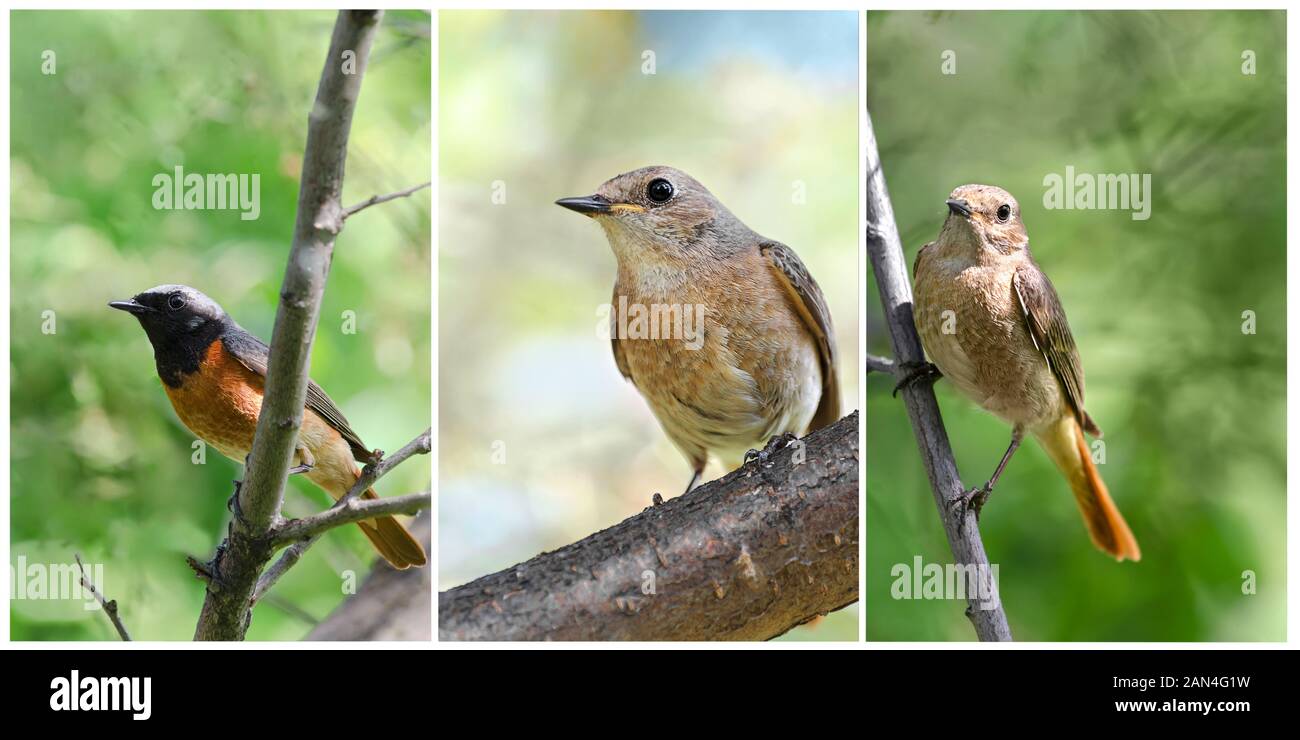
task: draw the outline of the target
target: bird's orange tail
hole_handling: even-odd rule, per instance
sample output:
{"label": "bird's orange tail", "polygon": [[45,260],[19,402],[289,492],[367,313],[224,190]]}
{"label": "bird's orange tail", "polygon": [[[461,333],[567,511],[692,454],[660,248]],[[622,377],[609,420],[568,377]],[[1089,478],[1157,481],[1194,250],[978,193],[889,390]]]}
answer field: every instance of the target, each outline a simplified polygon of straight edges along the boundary
{"label": "bird's orange tail", "polygon": [[1127,559],[1137,561],[1142,557],[1135,538],[1113,501],[1092,460],[1082,429],[1073,416],[1065,416],[1059,423],[1037,434],[1040,443],[1067,478],[1092,540],[1096,547],[1120,561]]}
{"label": "bird's orange tail", "polygon": [[[426,554],[420,544],[401,523],[390,515],[357,523],[379,553],[393,568],[400,570],[415,566],[424,566],[427,562]],[[373,499],[379,496],[370,488],[361,497],[367,499]]]}

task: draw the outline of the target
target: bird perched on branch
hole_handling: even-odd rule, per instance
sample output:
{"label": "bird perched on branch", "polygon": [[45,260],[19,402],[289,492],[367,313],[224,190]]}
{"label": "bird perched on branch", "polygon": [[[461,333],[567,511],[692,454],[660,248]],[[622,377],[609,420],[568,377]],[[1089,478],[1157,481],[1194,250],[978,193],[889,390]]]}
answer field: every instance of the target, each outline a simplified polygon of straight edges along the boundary
{"label": "bird perched on branch", "polygon": [[[946,202],[949,212],[937,240],[922,247],[915,262],[915,323],[926,352],[940,373],[972,400],[1012,425],[1012,441],[989,481],[964,493],[961,504],[974,506],[977,515],[1026,432],[1033,434],[1068,481],[1094,545],[1119,560],[1140,560],[1139,546],[1107,490],[1092,459],[1084,432],[1100,438],[1102,432],[1084,409],[1084,376],[1080,357],[1056,291],[1030,254],[1027,234],[1017,201],[1003,189],[985,185],[965,185],[954,190]],[[901,386],[933,373],[933,368],[911,368]]]}
{"label": "bird perched on branch", "polygon": [[749,229],[693,177],[671,167],[648,167],[613,177],[588,196],[560,199],[556,204],[593,218],[601,225],[618,262],[611,316],[612,349],[618,369],[645,398],[670,440],[687,458],[693,469],[687,492],[699,481],[710,452],[734,468],[750,448],[830,424],[839,418],[840,402],[836,376],[836,348],[830,313],[821,290],[793,250]]}
{"label": "bird perched on branch", "polygon": [[[165,391],[182,423],[202,440],[236,462],[243,462],[250,452],[262,402],[270,348],[238,325],[217,303],[199,291],[183,285],[161,285],[138,294],[131,299],[108,303],[111,307],[131,313],[139,320],[154,349],[156,367]],[[296,445],[293,473],[301,473],[337,500],[346,494],[361,475],[355,461],[369,462],[371,454],[331,399],[316,383],[309,380],[303,419]],[[395,569],[426,565],[424,549],[394,517],[386,516],[358,523],[374,547]],[[362,498],[378,498],[372,488]]]}

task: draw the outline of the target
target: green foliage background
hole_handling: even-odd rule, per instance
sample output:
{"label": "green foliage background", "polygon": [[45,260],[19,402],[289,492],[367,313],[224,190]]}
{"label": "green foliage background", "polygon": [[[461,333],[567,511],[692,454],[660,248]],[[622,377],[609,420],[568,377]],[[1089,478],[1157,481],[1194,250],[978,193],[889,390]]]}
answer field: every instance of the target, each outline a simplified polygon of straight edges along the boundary
{"label": "green foliage background", "polygon": [[[445,589],[583,538],[645,509],[655,491],[675,497],[686,484],[690,468],[665,437],[638,392],[617,373],[607,340],[597,337],[598,305],[609,303],[616,262],[600,227],[553,204],[556,198],[588,194],[615,174],[652,164],[674,165],[696,177],[753,229],[793,246],[823,289],[836,325],[846,414],[858,399],[857,124],[858,119],[857,18],[855,13],[525,12],[440,12],[439,68],[440,584]],[[788,639],[857,640],[857,606],[791,632]],[[796,181],[806,185],[806,203],[792,198]],[[646,51],[654,52],[655,74],[645,74]],[[705,473],[710,480],[723,472],[715,462]]]}
{"label": "green foliage background", "polygon": [[[981,519],[990,559],[1000,565],[1001,594],[1018,639],[1119,641],[1284,640],[1286,564],[1286,361],[1285,14],[1281,12],[1048,12],[872,13],[868,15],[868,104],[909,263],[942,224],[946,194],[964,182],[996,183],[1018,196],[1036,260],[1055,281],[1087,369],[1087,409],[1105,431],[1106,462],[1101,471],[1143,548],[1142,562],[1117,564],[1092,549],[1068,489],[1037,445],[1025,445],[1008,468]],[[972,640],[960,603],[891,599],[891,567],[920,555],[928,564],[952,561],[902,403],[890,398],[891,379],[872,374],[867,383],[867,638],[875,640]],[[1135,221],[1124,211],[1044,210],[1043,177],[1071,165],[1085,173],[1151,173],[1154,197],[1151,220]],[[1009,428],[940,381],[935,388],[964,482],[974,486],[988,477],[1009,440]],[[891,354],[873,280],[867,295],[869,352]],[[941,53],[956,53],[957,75],[940,74]],[[1242,75],[1243,49],[1256,52],[1257,75]],[[1242,334],[1244,310],[1257,315],[1257,334]],[[1257,576],[1257,593],[1242,593],[1246,570]]]}
{"label": "green foliage background", "polygon": [[[293,226],[306,124],[334,21],[334,12],[14,12],[11,17],[11,338],[11,498],[13,563],[71,563],[74,550],[104,567],[105,587],[137,639],[190,639],[204,591],[185,563],[186,553],[207,559],[226,531],[228,495],[242,467],[209,449],[205,465],[191,464],[193,435],[179,423],[155,374],[151,348],[136,321],[104,304],[162,283],[188,283],[211,295],[248,330],[268,341]],[[338,241],[310,369],[368,445],[393,452],[430,423],[430,200],[427,191],[356,215]],[[427,13],[388,13],[375,46],[354,121],[344,195],[349,203],[425,181],[431,169],[429,24]],[[326,536],[255,611],[249,639],[297,639],[344,598],[339,574],[350,569],[363,577],[374,556],[361,534],[349,527]],[[151,179],[179,164],[189,173],[261,173],[261,218],[243,222],[236,211],[155,211]],[[73,601],[11,600],[12,637],[16,640],[116,640],[104,616]],[[379,484],[381,494],[406,493],[428,485],[430,469],[412,461]],[[298,516],[323,508],[328,497],[305,481],[293,482],[285,513]],[[41,74],[44,50],[56,52],[56,75]],[[356,311],[357,333],[342,333],[342,313]],[[43,311],[54,311],[57,334],[42,333]]]}

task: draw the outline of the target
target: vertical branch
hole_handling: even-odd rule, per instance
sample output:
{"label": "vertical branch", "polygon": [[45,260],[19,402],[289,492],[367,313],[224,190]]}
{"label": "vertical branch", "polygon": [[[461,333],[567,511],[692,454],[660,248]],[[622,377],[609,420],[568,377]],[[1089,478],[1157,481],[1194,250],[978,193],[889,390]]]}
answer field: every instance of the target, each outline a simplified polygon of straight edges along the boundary
{"label": "vertical branch", "polygon": [[342,227],[343,209],[341,201],[347,146],[353,113],[359,94],[372,39],[380,18],[379,11],[340,11],[309,120],[293,241],[282,284],[269,357],[265,397],[240,498],[241,509],[250,527],[264,532],[279,513],[286,476],[304,411],[310,353],[335,239]]}
{"label": "vertical branch", "polygon": [[194,638],[201,640],[241,640],[247,629],[253,595],[258,576],[274,552],[265,536],[280,517],[284,488],[304,410],[310,353],[335,238],[342,228],[345,212],[341,200],[348,138],[368,56],[383,11],[345,11],[339,11],[308,124],[294,234],[285,272],[273,331],[263,403],[244,479],[237,493],[238,508],[227,539],[211,566],[212,576]]}
{"label": "vertical branch", "polygon": [[[979,582],[979,591],[967,594],[967,612],[980,641],[1010,641],[1012,637],[980,535],[975,513],[967,507],[950,508],[950,503],[959,499],[964,491],[933,391],[929,384],[915,382],[901,392],[927,473],[945,532],[957,564]],[[884,177],[870,114],[865,112],[863,122],[867,139],[867,177],[865,185],[867,217],[867,248],[890,334],[896,368],[903,368],[924,362],[924,353],[914,325],[911,286],[901,242]]]}

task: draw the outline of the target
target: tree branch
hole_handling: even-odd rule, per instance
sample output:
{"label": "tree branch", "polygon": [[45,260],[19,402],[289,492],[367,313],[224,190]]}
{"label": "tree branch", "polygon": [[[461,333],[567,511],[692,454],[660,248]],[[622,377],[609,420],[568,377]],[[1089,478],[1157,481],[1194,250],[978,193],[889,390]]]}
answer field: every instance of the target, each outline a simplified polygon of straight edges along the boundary
{"label": "tree branch", "polygon": [[339,503],[324,512],[300,519],[286,520],[270,532],[270,541],[273,546],[280,546],[317,536],[333,528],[383,516],[402,515],[413,515],[431,507],[431,489],[401,496],[367,499],[340,499]]}
{"label": "tree branch", "polygon": [[441,640],[765,640],[858,600],[858,412],[725,476],[570,545],[439,594],[439,634]]}
{"label": "tree branch", "polygon": [[[431,428],[428,428],[391,457],[386,458],[377,450],[374,456],[377,460],[365,466],[360,477],[347,494],[336,502],[334,508],[345,506],[358,497],[394,468],[416,454],[427,454],[431,449]],[[260,576],[254,591],[253,602],[259,601],[280,578],[300,560],[302,556],[330,527],[325,527],[319,531],[297,541],[286,550],[277,561]]]}
{"label": "tree branch", "polygon": [[307,550],[319,540],[321,535],[319,534],[296,543],[286,549],[271,567],[267,568],[259,577],[251,600],[254,605],[262,600],[273,586],[293,567],[298,563]]}
{"label": "tree branch", "polygon": [[375,195],[365,201],[349,207],[344,210],[342,218],[344,220],[361,211],[374,205],[400,198],[408,197],[414,193],[431,186],[431,182],[428,182],[397,192],[385,195]]}
{"label": "tree branch", "polygon": [[890,359],[866,354],[866,358],[865,363],[867,372],[877,372],[892,375],[894,375],[897,369],[896,363]]}
{"label": "tree branch", "polygon": [[[959,566],[972,565],[979,582],[979,589],[968,589],[967,615],[971,620],[977,635],[981,641],[1009,641],[1012,637],[978,528],[977,515],[968,507],[951,507],[964,491],[933,391],[929,384],[914,383],[901,391],[951,550]],[[897,366],[924,362],[924,353],[914,325],[911,286],[900,238],[886,186],[870,115],[866,113],[863,120],[867,141],[867,179],[865,184],[867,213],[867,248],[880,295]]]}
{"label": "tree branch", "polygon": [[390,471],[411,457],[418,454],[428,454],[431,450],[431,426],[410,442],[391,456],[385,458],[381,451],[376,454],[371,464],[366,465],[357,481],[341,501],[357,497],[362,494]]}
{"label": "tree branch", "polygon": [[74,558],[80,570],[80,581],[83,588],[87,589],[99,603],[110,620],[122,641],[133,641],[120,617],[118,606],[116,600],[107,600],[103,594],[98,590],[89,578],[79,553],[75,553]]}
{"label": "tree branch", "polygon": [[303,417],[310,353],[335,238],[342,228],[344,212],[340,202],[351,122],[370,50],[383,11],[339,11],[308,125],[294,235],[283,280],[270,349],[264,397],[244,480],[237,491],[239,510],[211,567],[216,583],[210,582],[194,637],[199,640],[241,640],[247,631],[253,594],[261,571],[274,553],[266,535],[280,514],[286,477]]}

